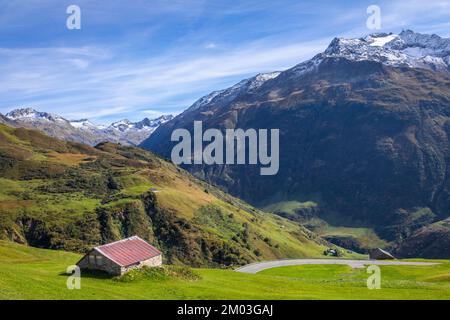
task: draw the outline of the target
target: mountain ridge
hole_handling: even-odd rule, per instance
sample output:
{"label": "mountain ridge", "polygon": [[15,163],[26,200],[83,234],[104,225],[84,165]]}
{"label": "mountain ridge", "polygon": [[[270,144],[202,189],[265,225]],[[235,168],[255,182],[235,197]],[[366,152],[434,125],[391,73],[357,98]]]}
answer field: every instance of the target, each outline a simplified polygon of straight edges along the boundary
{"label": "mountain ridge", "polygon": [[149,137],[158,126],[172,119],[173,115],[163,115],[154,119],[145,118],[137,122],[132,122],[126,119],[112,123],[108,126],[96,125],[87,119],[73,120],[68,120],[58,115],[45,112],[37,111],[33,108],[19,108],[6,113],[3,117],[3,122],[15,126],[23,126],[32,129],[37,129],[57,138],[94,145],[104,141],[117,142],[127,145],[137,145],[145,139]]}

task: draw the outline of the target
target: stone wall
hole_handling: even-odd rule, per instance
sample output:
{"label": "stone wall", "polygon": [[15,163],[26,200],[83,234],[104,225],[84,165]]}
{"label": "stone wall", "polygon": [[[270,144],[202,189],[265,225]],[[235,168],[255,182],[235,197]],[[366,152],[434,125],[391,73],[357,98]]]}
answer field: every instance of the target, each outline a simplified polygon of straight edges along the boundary
{"label": "stone wall", "polygon": [[160,255],[141,262],[138,264],[127,267],[122,267],[121,272],[122,274],[130,270],[145,267],[143,266],[152,267],[157,267],[162,265],[162,255]]}
{"label": "stone wall", "polygon": [[143,266],[152,267],[162,266],[162,255],[157,256],[130,266],[126,267],[121,267],[111,260],[105,257],[96,250],[92,250],[76,264],[83,270],[99,270],[104,271],[112,275],[121,275],[130,270],[145,267]]}
{"label": "stone wall", "polygon": [[105,257],[95,250],[90,251],[83,259],[79,261],[77,265],[83,270],[101,270],[113,275],[122,275],[121,267],[109,259]]}

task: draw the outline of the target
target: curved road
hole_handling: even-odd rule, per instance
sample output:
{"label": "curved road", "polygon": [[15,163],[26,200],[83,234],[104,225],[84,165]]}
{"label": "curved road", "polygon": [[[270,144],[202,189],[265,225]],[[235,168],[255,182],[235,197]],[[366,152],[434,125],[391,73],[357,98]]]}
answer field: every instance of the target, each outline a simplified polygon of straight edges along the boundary
{"label": "curved road", "polygon": [[435,265],[440,263],[422,262],[407,261],[387,260],[357,260],[335,259],[288,259],[284,260],[278,260],[256,263],[250,264],[234,270],[238,272],[249,273],[254,274],[260,271],[267,269],[285,266],[308,265],[324,265],[333,264],[344,265],[348,265],[353,268],[363,268],[367,265],[402,265],[425,266],[430,266]]}

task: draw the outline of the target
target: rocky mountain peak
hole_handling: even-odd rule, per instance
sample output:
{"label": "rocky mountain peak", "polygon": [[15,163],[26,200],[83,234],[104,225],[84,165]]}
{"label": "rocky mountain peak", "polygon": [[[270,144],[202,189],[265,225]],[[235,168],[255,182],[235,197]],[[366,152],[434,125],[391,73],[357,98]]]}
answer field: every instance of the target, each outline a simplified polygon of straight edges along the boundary
{"label": "rocky mountain peak", "polygon": [[29,108],[24,108],[16,109],[10,112],[5,115],[9,120],[34,121],[34,120],[61,121],[66,121],[65,119],[61,117],[54,114],[43,112],[36,111],[35,109],[31,108],[27,107]]}
{"label": "rocky mountain peak", "polygon": [[175,117],[172,115],[163,115],[159,117],[154,119],[145,118],[142,120],[138,122],[134,123],[135,128],[143,129],[145,128],[154,129],[160,125],[164,123],[173,119]]}
{"label": "rocky mountain peak", "polygon": [[436,35],[432,35],[416,33],[410,30],[406,30],[397,35],[392,33],[375,33],[362,38],[349,39],[341,38],[334,38],[324,53],[315,58],[334,57],[342,57],[356,61],[367,60],[379,62],[392,66],[406,66],[416,68],[424,68],[439,71],[450,71],[450,39],[442,38]]}
{"label": "rocky mountain peak", "polygon": [[131,128],[133,125],[128,119],[125,119],[118,121],[111,124],[109,127],[123,132]]}
{"label": "rocky mountain peak", "polygon": [[38,112],[34,109],[29,107],[27,108],[21,108],[13,110],[5,115],[9,118],[17,117],[15,118],[24,117],[28,117],[35,116]]}

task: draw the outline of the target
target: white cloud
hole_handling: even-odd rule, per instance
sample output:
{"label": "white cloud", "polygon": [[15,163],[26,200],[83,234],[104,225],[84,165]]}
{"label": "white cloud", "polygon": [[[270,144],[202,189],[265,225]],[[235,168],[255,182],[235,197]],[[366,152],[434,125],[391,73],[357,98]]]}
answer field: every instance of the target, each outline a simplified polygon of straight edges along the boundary
{"label": "white cloud", "polygon": [[217,47],[217,45],[215,43],[211,42],[204,45],[205,49],[213,49]]}
{"label": "white cloud", "polygon": [[132,59],[118,63],[111,50],[92,48],[73,49],[69,48],[9,49],[0,49],[0,90],[2,111],[20,104],[32,103],[47,111],[53,111],[69,117],[86,117],[97,118],[130,112],[137,109],[142,109],[144,105],[157,107],[157,112],[166,113],[164,106],[180,101],[179,110],[190,106],[180,104],[188,101],[185,96],[192,96],[190,102],[198,98],[200,94],[229,85],[243,77],[262,72],[287,68],[315,54],[326,46],[327,40],[284,45],[279,45],[262,41],[228,51],[198,56],[197,52],[191,55],[185,55],[174,52],[168,55],[145,59]]}
{"label": "white cloud", "polygon": [[439,18],[450,17],[450,1],[446,0],[429,0],[425,1],[421,0],[411,0],[407,1],[398,0],[394,1],[387,1],[381,6],[382,10],[382,20],[383,28],[410,28],[414,29],[414,25],[420,25],[421,23],[425,23],[431,28],[440,23],[435,23]]}
{"label": "white cloud", "polygon": [[[275,26],[252,19],[245,25],[248,29],[266,32],[251,38],[256,40],[244,39],[224,41],[233,37],[239,37],[241,25],[215,29],[204,28],[189,30],[165,51],[159,49],[146,56],[141,53],[137,57],[133,55],[134,46],[124,49],[128,43],[118,43],[116,48],[100,41],[97,45],[19,48],[0,48],[0,112],[5,112],[17,106],[32,105],[44,110],[61,114],[69,118],[85,118],[119,117],[135,113],[137,118],[144,114],[176,112],[188,107],[190,103],[213,90],[221,89],[255,73],[286,69],[325,49],[330,40],[335,36],[360,36],[371,31],[365,28],[366,11],[363,4],[348,6],[344,9],[334,3],[321,9],[319,5],[296,1],[285,7],[275,6],[272,1],[245,2],[235,6],[213,1],[191,0],[187,6],[185,0],[155,1],[136,0],[136,7],[117,10],[116,2],[98,11],[92,24],[111,27],[110,23],[123,21],[127,17],[132,16],[143,23],[159,14],[168,19],[172,13],[184,13],[189,7],[185,20],[214,15],[238,16],[244,12],[249,15],[270,10],[282,10],[284,18],[288,12],[298,10],[299,15],[305,14],[311,23],[309,28],[302,29],[291,20],[286,22],[289,28],[284,29],[284,23]],[[421,29],[418,31],[449,35],[446,17],[450,17],[450,0],[415,0],[397,1],[381,1],[383,31],[397,31],[402,28]],[[24,7],[20,0],[8,1],[7,10],[0,13],[0,26],[6,27],[15,21],[25,21],[25,13],[11,10]],[[90,1],[81,1],[82,10],[89,12]],[[45,8],[53,8],[54,1],[45,0]],[[159,31],[159,25],[146,25],[153,32]],[[33,16],[36,7],[24,10]],[[204,12],[205,6],[209,6],[209,12]],[[317,39],[311,42],[303,39]],[[135,38],[142,40],[140,34]]]}

